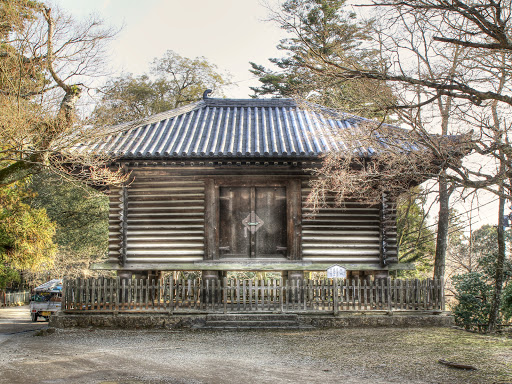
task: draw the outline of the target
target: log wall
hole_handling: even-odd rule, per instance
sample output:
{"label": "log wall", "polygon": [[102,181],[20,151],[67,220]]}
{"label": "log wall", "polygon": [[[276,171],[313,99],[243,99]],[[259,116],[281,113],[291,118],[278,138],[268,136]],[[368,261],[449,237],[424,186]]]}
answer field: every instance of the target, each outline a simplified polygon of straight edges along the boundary
{"label": "log wall", "polygon": [[[158,264],[191,263],[205,260],[205,249],[211,243],[205,244],[205,196],[205,181],[209,175],[204,173],[200,176],[174,176],[170,171],[159,171],[158,174],[146,172],[142,169],[133,171],[133,181],[125,188],[112,189],[110,195],[109,236],[109,262],[123,266],[131,264],[140,265],[143,270],[145,265]],[[370,205],[352,201],[345,202],[343,206],[337,207],[334,202],[334,197],[328,199],[328,205],[314,214],[305,204],[310,191],[307,179],[303,179],[301,186],[302,222],[295,231],[288,231],[288,236],[299,233],[301,252],[291,259],[317,263],[378,264],[385,266],[397,262],[396,229],[396,209],[391,199],[385,196],[382,204]]]}
{"label": "log wall", "polygon": [[324,262],[369,263],[380,263],[381,244],[380,205],[371,206],[352,201],[347,201],[340,207],[336,207],[333,196],[327,199],[327,207],[321,208],[315,213],[306,207],[307,200],[310,190],[307,180],[302,182],[302,243],[303,261]]}
{"label": "log wall", "polygon": [[[166,263],[202,261],[204,253],[204,181],[195,179],[191,177],[178,177],[166,176],[156,179],[145,178],[141,174],[127,187],[126,224],[126,263],[142,264],[147,263]],[[114,190],[111,195],[111,238],[112,242],[109,254],[111,261],[116,257],[122,261],[122,251],[123,227],[121,221],[123,209],[122,193]]]}

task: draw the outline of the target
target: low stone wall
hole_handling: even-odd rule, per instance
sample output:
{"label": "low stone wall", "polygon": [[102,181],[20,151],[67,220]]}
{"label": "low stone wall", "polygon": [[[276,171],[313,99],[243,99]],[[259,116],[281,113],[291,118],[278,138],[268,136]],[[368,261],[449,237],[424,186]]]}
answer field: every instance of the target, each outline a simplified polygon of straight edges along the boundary
{"label": "low stone wall", "polygon": [[337,316],[329,315],[331,316],[299,315],[300,321],[303,324],[319,328],[339,328],[370,327],[426,327],[437,326],[448,327],[454,325],[453,317],[448,313],[433,314],[429,313],[420,314],[416,313],[395,313],[391,314],[379,314],[359,313],[341,314]]}
{"label": "low stone wall", "polygon": [[[176,329],[199,328],[206,323],[207,314],[180,314],[158,313],[110,313],[100,312],[74,313],[60,312],[50,318],[50,327],[61,328],[79,328],[86,327],[116,329]],[[453,317],[446,313],[436,314],[426,313],[422,314],[416,313],[394,313],[390,314],[382,313],[378,314],[360,313],[341,313],[337,316],[333,315],[298,314],[300,324],[317,328],[373,327],[414,327],[453,326]]]}
{"label": "low stone wall", "polygon": [[59,312],[51,317],[49,323],[49,327],[62,328],[78,328],[87,327],[113,329],[165,329],[188,328],[195,326],[201,326],[206,321],[206,314],[202,315],[172,315],[165,313],[95,313],[88,312],[86,313],[71,313]]}

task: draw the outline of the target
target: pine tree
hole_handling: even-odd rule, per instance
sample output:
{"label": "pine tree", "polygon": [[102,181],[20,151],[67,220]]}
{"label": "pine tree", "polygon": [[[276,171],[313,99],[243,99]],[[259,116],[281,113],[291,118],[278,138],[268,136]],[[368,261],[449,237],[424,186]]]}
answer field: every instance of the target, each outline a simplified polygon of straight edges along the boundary
{"label": "pine tree", "polygon": [[384,84],[376,80],[347,79],[334,76],[318,76],[319,70],[324,74],[325,68],[320,68],[321,64],[317,57],[320,54],[356,68],[373,68],[379,65],[379,56],[377,50],[365,50],[364,46],[367,41],[372,22],[358,21],[354,13],[345,11],[345,1],[327,0],[289,0],[284,3],[280,12],[275,14],[273,18],[284,30],[294,36],[281,41],[277,48],[286,53],[284,57],[268,59],[279,70],[273,70],[252,62],[250,72],[259,77],[261,87],[250,87],[254,92],[253,97],[269,95],[276,97],[298,97],[329,107],[341,109],[346,112],[353,112],[366,117],[382,116],[381,105],[384,99],[388,102],[393,100],[390,89]]}

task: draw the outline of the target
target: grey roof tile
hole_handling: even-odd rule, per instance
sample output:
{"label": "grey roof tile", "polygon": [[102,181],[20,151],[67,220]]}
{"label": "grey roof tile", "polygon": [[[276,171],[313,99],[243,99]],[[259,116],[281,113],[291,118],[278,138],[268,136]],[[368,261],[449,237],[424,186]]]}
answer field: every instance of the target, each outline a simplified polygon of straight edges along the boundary
{"label": "grey roof tile", "polygon": [[[371,120],[297,102],[292,99],[220,99],[206,98],[201,101],[147,118],[136,122],[126,123],[112,128],[112,133],[109,137],[75,148],[79,152],[86,152],[127,159],[136,158],[150,159],[163,158],[187,158],[206,157],[210,158],[249,157],[281,157],[285,158],[308,157],[317,157],[332,151],[353,151],[363,156],[370,156],[397,145],[405,151],[418,150],[420,146],[408,135],[409,131],[387,125],[379,126],[377,122],[373,122],[372,134],[380,141],[376,146],[364,147],[358,136],[363,133]],[[389,130],[396,132],[390,137]]]}

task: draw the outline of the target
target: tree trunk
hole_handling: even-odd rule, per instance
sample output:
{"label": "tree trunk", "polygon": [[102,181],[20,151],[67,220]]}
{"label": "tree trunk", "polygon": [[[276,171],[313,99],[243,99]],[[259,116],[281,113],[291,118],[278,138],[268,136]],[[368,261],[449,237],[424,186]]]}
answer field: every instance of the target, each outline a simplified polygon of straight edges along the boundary
{"label": "tree trunk", "polygon": [[494,291],[492,299],[491,310],[489,316],[489,321],[488,332],[495,332],[499,318],[499,314],[501,303],[501,298],[504,276],[504,262],[506,253],[505,246],[504,212],[506,199],[503,195],[504,191],[503,185],[501,183],[499,190],[500,194],[499,201],[499,216],[497,233],[498,241],[498,254],[495,265],[495,282]]}
{"label": "tree trunk", "polygon": [[435,257],[434,268],[434,278],[440,279],[440,278],[444,277],[445,271],[446,255],[448,243],[449,217],[450,212],[449,209],[449,202],[450,196],[453,190],[449,187],[445,178],[441,176],[439,183],[439,210]]}

